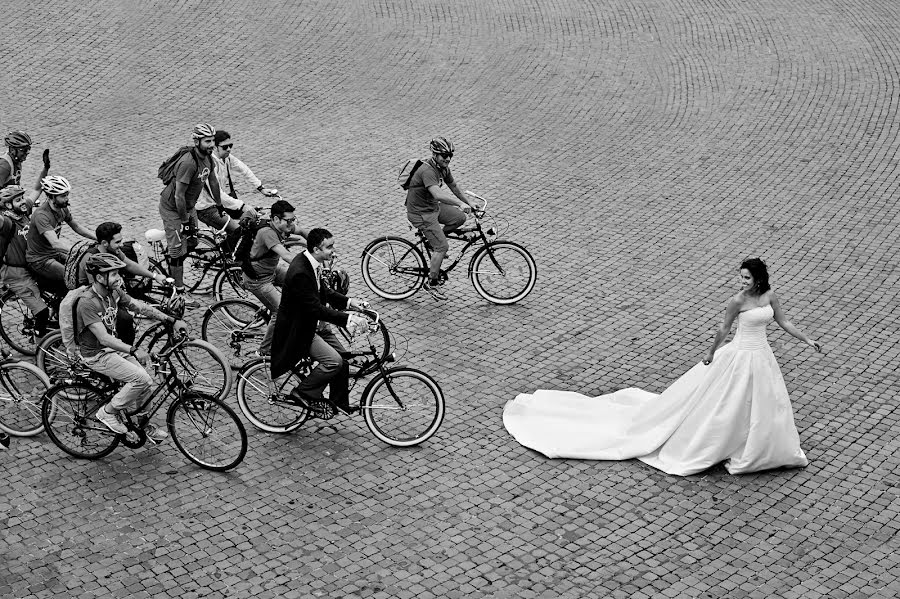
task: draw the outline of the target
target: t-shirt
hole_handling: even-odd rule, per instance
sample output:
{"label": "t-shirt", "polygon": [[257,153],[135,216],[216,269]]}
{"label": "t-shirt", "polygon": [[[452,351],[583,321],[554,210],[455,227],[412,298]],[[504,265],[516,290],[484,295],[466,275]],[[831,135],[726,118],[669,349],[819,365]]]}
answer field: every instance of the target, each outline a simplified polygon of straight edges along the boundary
{"label": "t-shirt", "polygon": [[176,181],[187,185],[185,196],[186,210],[190,211],[194,208],[205,186],[209,184],[213,198],[219,198],[219,188],[215,176],[210,176],[214,171],[214,164],[210,156],[201,153],[195,148],[181,157],[175,167],[175,174],[171,181],[163,190],[161,194],[160,205],[167,210],[174,212],[178,211],[175,200],[175,193]]}
{"label": "t-shirt", "polygon": [[58,259],[59,252],[51,245],[44,235],[45,232],[53,231],[58,239],[63,222],[70,223],[72,218],[69,208],[65,207],[59,211],[53,210],[52,201],[48,200],[40,205],[32,214],[31,223],[26,236],[27,247],[26,258],[29,263],[41,263],[51,259]]}
{"label": "t-shirt", "polygon": [[22,214],[10,210],[2,213],[16,225],[16,233],[10,241],[6,249],[5,260],[6,264],[23,268],[26,266],[26,237],[30,227],[30,216],[33,206],[33,200],[26,200],[26,212]]}
{"label": "t-shirt", "polygon": [[123,292],[117,292],[105,298],[101,298],[93,289],[86,289],[81,295],[76,308],[75,336],[82,356],[89,357],[96,355],[105,348],[90,329],[90,325],[97,322],[102,322],[108,333],[118,338],[116,327],[119,306],[127,307],[132,305],[132,298]]}
{"label": "t-shirt", "polygon": [[427,188],[433,185],[441,186],[445,180],[448,185],[454,184],[454,180],[449,169],[441,169],[431,159],[427,159],[415,172],[410,182],[410,186],[407,192],[406,204],[408,212],[414,214],[425,214],[439,211],[439,201],[434,198]]}
{"label": "t-shirt", "polygon": [[17,228],[14,221],[7,216],[0,214],[0,263],[2,263],[5,258],[7,247],[17,232]]}
{"label": "t-shirt", "polygon": [[21,164],[14,166],[11,159],[8,154],[0,156],[0,189],[10,185],[19,185],[21,178]]}
{"label": "t-shirt", "polygon": [[257,232],[250,250],[250,256],[253,268],[256,273],[258,278],[274,275],[277,265],[280,259],[277,253],[271,250],[276,246],[283,243],[290,233],[283,235],[270,225],[261,229]]}

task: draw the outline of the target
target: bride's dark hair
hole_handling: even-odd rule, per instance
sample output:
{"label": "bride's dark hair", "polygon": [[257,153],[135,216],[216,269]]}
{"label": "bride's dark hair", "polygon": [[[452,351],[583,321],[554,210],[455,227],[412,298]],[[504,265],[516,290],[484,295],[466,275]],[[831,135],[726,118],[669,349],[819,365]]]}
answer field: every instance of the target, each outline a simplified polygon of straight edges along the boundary
{"label": "bride's dark hair", "polygon": [[741,264],[741,269],[747,269],[754,280],[754,291],[756,295],[760,295],[770,290],[769,277],[766,264],[759,258],[747,258]]}

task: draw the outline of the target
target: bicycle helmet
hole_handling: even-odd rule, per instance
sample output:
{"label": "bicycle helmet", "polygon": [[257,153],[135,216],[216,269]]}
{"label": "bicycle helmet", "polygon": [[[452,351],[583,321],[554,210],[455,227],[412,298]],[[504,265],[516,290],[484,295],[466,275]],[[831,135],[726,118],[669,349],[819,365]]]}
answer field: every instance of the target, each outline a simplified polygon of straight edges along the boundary
{"label": "bicycle helmet", "polygon": [[112,254],[103,252],[94,254],[90,254],[87,258],[85,266],[86,273],[92,276],[125,268],[126,264],[116,256]]}
{"label": "bicycle helmet", "polygon": [[216,132],[215,128],[208,124],[201,123],[194,126],[192,130],[192,139],[197,140],[206,137],[214,137]]}
{"label": "bicycle helmet", "polygon": [[435,154],[447,155],[452,157],[454,152],[454,147],[452,143],[444,137],[436,137],[430,141],[430,149]]}
{"label": "bicycle helmet", "polygon": [[0,205],[6,206],[11,205],[12,202],[18,198],[24,195],[25,191],[23,187],[16,185],[11,185],[0,190]]}
{"label": "bicycle helmet", "polygon": [[11,131],[5,137],[4,141],[7,146],[11,148],[24,148],[32,146],[32,141],[29,135],[21,131]]}
{"label": "bicycle helmet", "polygon": [[70,192],[72,187],[66,178],[54,175],[50,175],[41,180],[41,189],[48,195],[58,195]]}
{"label": "bicycle helmet", "polygon": [[161,311],[177,319],[181,319],[183,316],[185,311],[186,303],[183,293],[176,293],[169,298],[163,300],[160,304]]}

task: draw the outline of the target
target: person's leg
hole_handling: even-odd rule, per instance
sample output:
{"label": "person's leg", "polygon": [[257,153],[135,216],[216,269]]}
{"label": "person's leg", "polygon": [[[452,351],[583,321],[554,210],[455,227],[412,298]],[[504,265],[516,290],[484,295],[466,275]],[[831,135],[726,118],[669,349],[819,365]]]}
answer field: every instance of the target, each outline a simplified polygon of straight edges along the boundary
{"label": "person's leg", "polygon": [[181,235],[181,230],[182,224],[177,212],[169,211],[160,205],[159,212],[162,219],[166,236],[167,248],[167,259],[169,270],[169,276],[174,279],[176,288],[180,289],[184,289],[183,270],[184,257],[187,252],[186,244]]}
{"label": "person's leg", "polygon": [[109,422],[110,418],[104,418],[110,415],[117,419],[120,412],[137,410],[151,391],[153,382],[151,377],[135,358],[111,351],[104,351],[97,355],[83,358],[85,363],[92,370],[126,384],[111,398],[110,402],[101,407],[97,415],[99,419],[116,432],[122,434],[125,427],[121,424],[117,427]]}
{"label": "person's leg", "polygon": [[313,339],[309,352],[310,358],[319,363],[296,389],[300,394],[315,399],[322,399],[324,388],[340,371],[344,361],[336,349],[317,333]]}
{"label": "person's leg", "polygon": [[446,235],[454,232],[466,222],[466,214],[457,207],[442,203],[440,206],[438,220],[443,226],[443,233]]}
{"label": "person's leg", "polygon": [[34,319],[35,335],[42,336],[46,331],[49,318],[49,308],[41,297],[39,288],[37,283],[28,271],[24,268],[5,265],[3,269],[3,277],[6,284],[25,305],[32,314]]}
{"label": "person's leg", "polygon": [[51,292],[58,293],[63,290],[67,290],[65,283],[65,265],[53,259],[49,259],[39,262],[30,263],[29,267],[36,276],[39,287],[46,289]]}
{"label": "person's leg", "polygon": [[431,282],[439,281],[440,267],[449,249],[449,245],[439,222],[439,210],[425,215],[421,215],[408,213],[408,221],[421,231],[432,250],[431,258],[429,266],[429,278]]}
{"label": "person's leg", "polygon": [[[329,399],[337,406],[345,409],[349,408],[349,364],[342,356],[340,368],[329,383]],[[317,333],[330,347],[340,355],[347,351],[332,327],[325,328]]]}
{"label": "person's leg", "polygon": [[252,279],[245,274],[243,280],[245,288],[249,291],[270,311],[271,317],[265,333],[259,347],[259,353],[262,355],[270,355],[276,320],[281,297],[281,291],[274,284],[274,277],[272,276],[257,280]]}

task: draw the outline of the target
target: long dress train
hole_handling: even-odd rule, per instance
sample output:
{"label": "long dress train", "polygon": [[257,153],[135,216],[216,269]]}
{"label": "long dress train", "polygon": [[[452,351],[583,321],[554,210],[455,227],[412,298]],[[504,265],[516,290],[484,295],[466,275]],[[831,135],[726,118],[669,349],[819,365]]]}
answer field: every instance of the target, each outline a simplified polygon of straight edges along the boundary
{"label": "long dress train", "polygon": [[575,458],[601,460],[620,460],[636,458],[667,473],[684,476],[702,471],[724,460],[726,469],[733,474],[783,467],[803,467],[809,463],[801,448],[784,379],[766,337],[766,326],[774,320],[771,305],[745,310],[738,315],[738,328],[733,340],[719,349],[710,365],[697,364],[659,395],[631,387],[594,398],[567,391],[538,390],[533,394],[521,394],[506,404],[503,415],[504,426],[518,442],[551,458]]}

